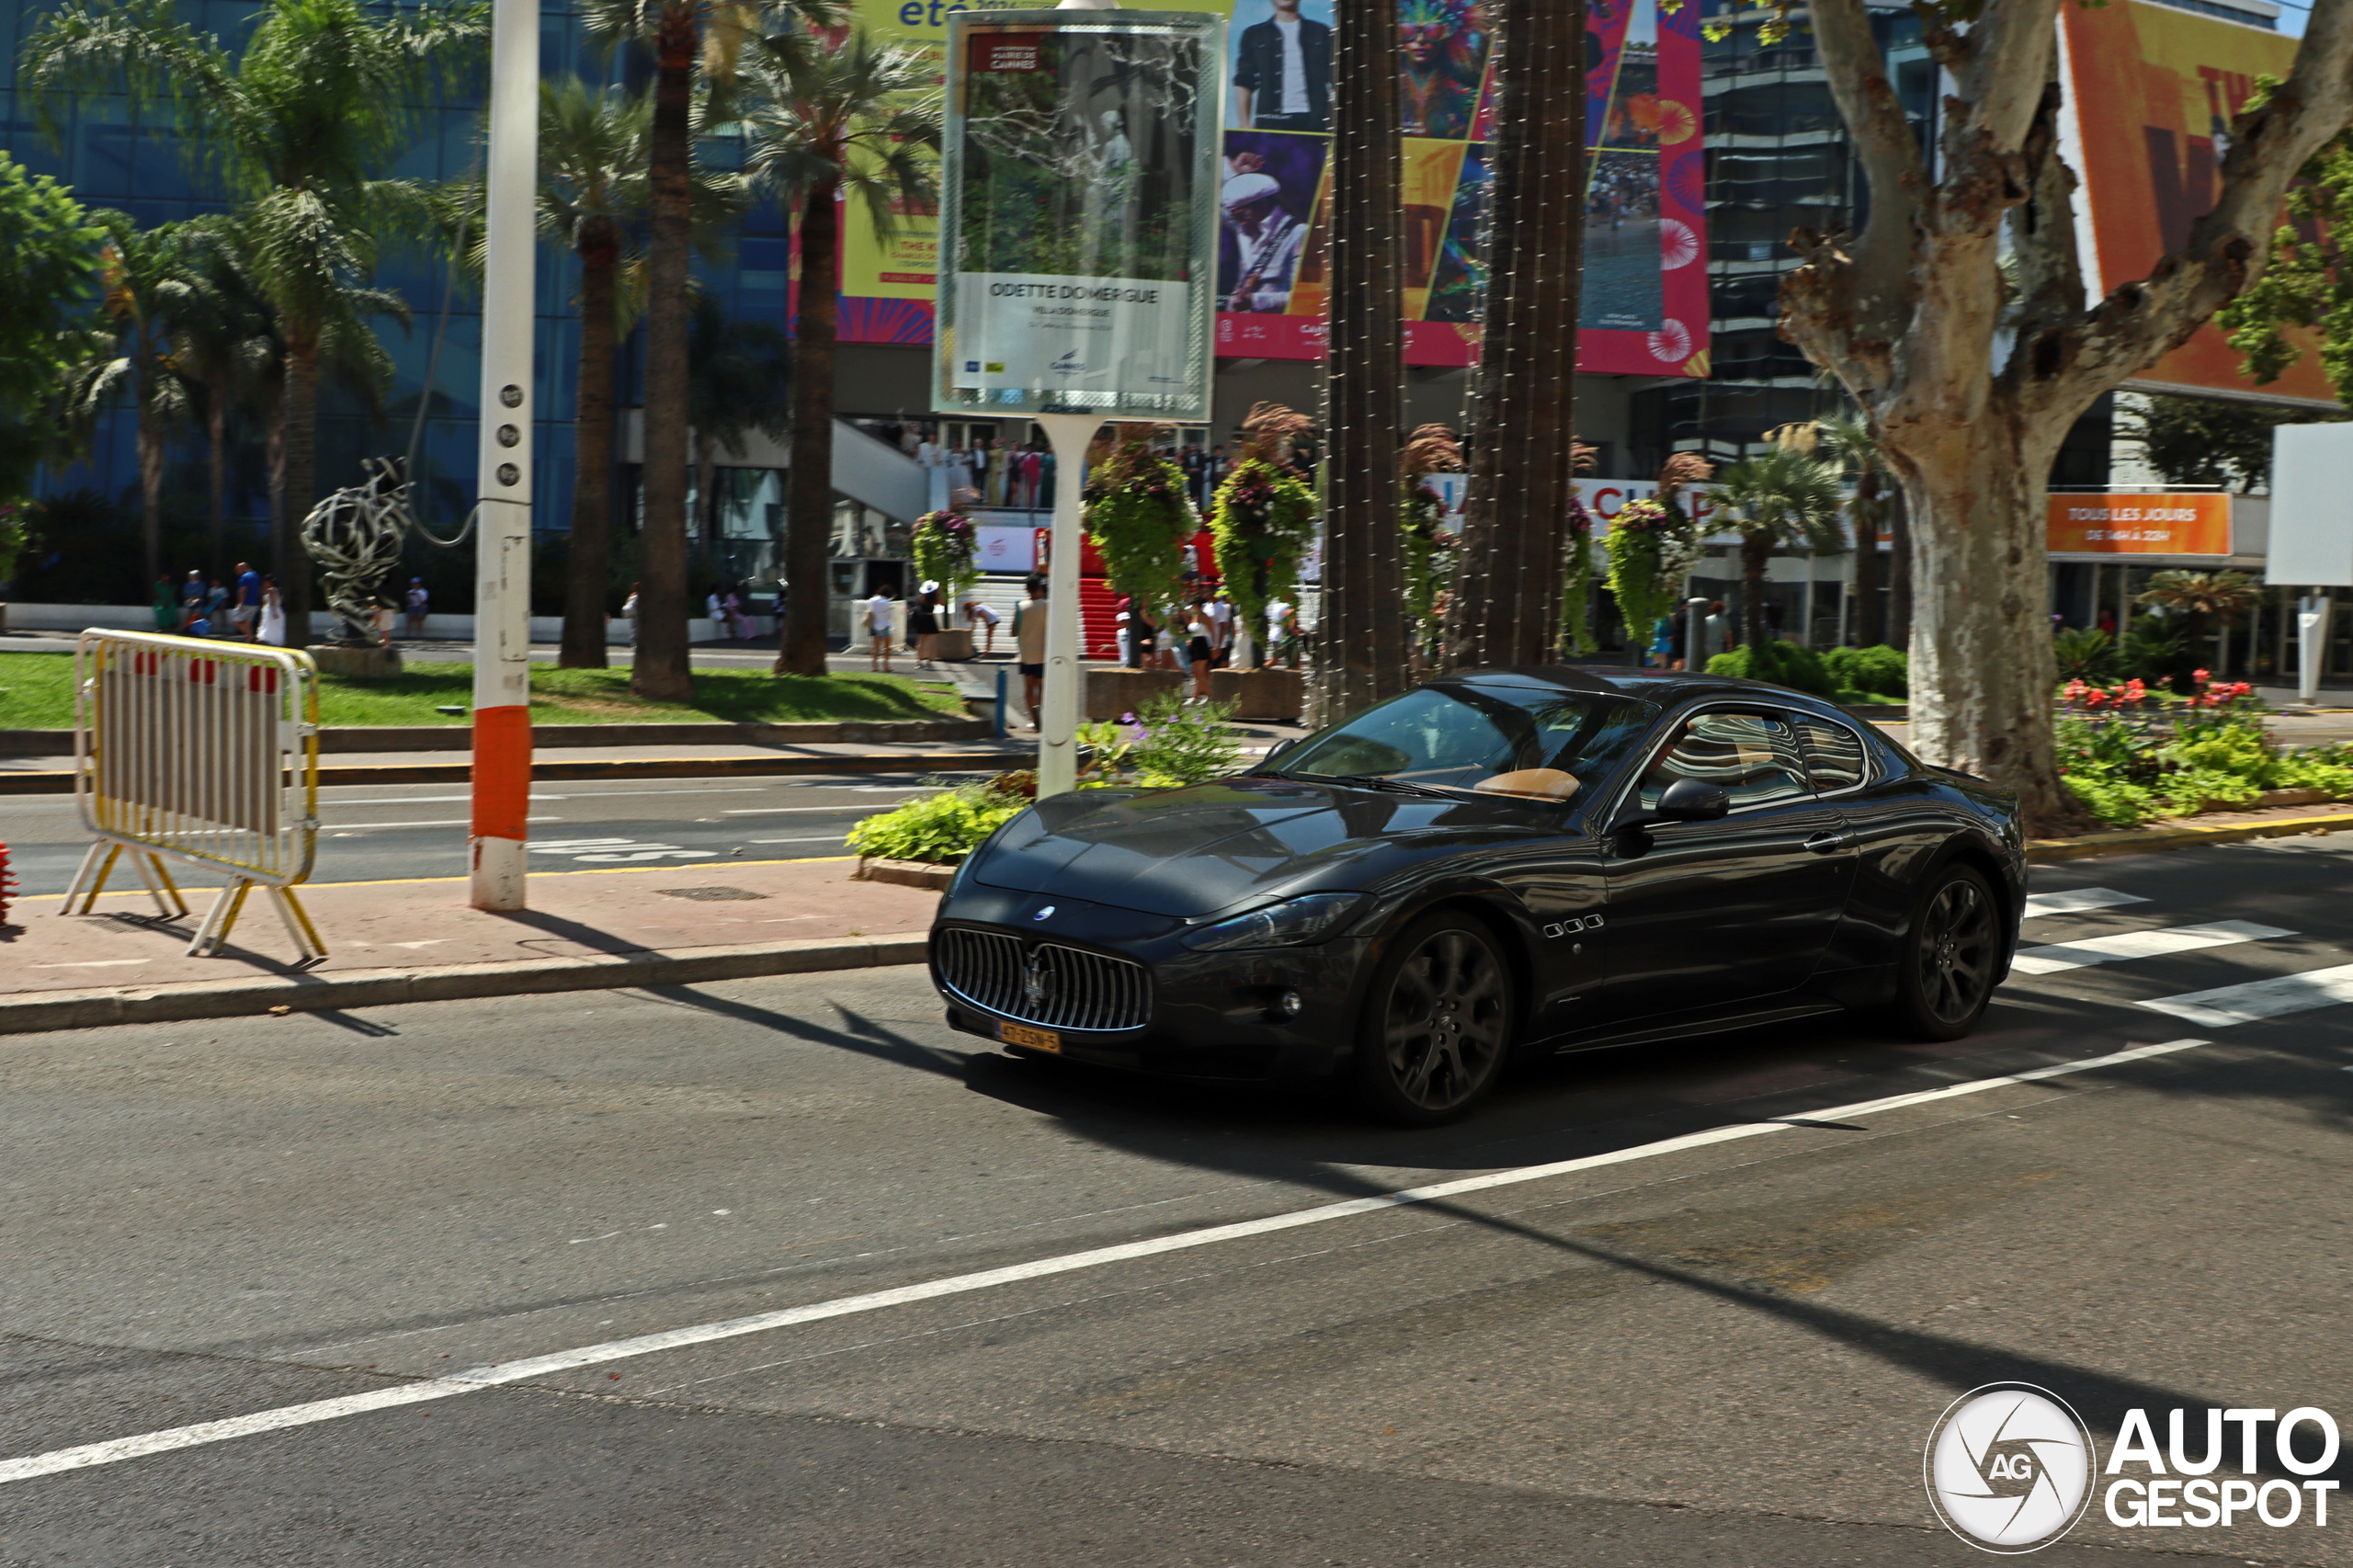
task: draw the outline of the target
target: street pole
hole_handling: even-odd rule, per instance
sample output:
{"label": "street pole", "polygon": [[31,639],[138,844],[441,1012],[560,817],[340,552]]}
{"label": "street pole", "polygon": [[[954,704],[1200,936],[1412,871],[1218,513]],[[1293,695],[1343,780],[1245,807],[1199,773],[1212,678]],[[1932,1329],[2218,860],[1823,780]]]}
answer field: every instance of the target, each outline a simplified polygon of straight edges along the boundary
{"label": "street pole", "polygon": [[477,490],[480,501],[475,611],[470,903],[480,910],[514,911],[526,908],[527,820],[531,768],[529,675],[535,285],[534,267],[540,0],[494,0],[490,98]]}
{"label": "street pole", "polygon": [[1037,793],[1040,799],[1075,789],[1077,771],[1075,732],[1078,722],[1083,672],[1080,641],[1079,572],[1083,552],[1082,498],[1087,449],[1103,419],[1097,415],[1040,414],[1033,417],[1046,431],[1055,460],[1056,482],[1048,585],[1046,656],[1040,700]]}
{"label": "street pole", "polygon": [[1709,600],[1699,596],[1687,598],[1686,673],[1706,673],[1706,653],[1702,647],[1705,617]]}
{"label": "street pole", "polygon": [[2331,602],[2329,597],[2317,593],[2305,596],[2300,602],[2296,620],[2298,631],[2300,672],[2299,700],[2308,706],[2316,700],[2321,680],[2325,675]]}

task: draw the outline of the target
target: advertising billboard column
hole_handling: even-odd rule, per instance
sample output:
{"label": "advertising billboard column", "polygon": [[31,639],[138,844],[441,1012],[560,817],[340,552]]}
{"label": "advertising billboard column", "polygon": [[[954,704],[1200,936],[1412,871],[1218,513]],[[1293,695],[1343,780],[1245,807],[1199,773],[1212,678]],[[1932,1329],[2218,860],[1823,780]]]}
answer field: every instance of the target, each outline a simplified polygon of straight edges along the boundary
{"label": "advertising billboard column", "polygon": [[1085,452],[1105,421],[1204,423],[1210,413],[1223,19],[1216,15],[1074,9],[959,12],[949,19],[932,405],[940,414],[1037,419],[1051,441],[1057,469],[1038,769],[1040,797],[1074,787],[1080,679],[1077,595]]}

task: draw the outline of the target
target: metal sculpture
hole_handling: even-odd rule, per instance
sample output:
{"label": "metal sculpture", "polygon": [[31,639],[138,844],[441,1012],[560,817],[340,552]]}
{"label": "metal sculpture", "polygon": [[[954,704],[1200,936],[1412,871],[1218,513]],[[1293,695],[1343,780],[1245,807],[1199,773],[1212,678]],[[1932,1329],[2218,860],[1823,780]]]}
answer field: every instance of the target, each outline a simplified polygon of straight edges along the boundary
{"label": "metal sculpture", "polygon": [[347,645],[372,645],[378,641],[373,623],[382,585],[399,562],[407,531],[415,524],[408,509],[409,485],[403,459],[364,459],[361,465],[368,477],[359,484],[336,491],[321,501],[305,518],[301,535],[306,551],[321,567],[330,608],[339,619],[334,641]]}

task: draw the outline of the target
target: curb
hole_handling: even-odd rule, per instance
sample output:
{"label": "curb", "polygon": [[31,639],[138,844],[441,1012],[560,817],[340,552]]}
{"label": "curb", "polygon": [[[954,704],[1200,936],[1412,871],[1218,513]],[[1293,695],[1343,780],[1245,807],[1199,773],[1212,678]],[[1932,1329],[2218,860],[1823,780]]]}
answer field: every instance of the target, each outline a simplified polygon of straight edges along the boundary
{"label": "curb", "polygon": [[2327,815],[2279,819],[2259,823],[2176,827],[2110,830],[2068,839],[2040,839],[2029,841],[2026,858],[2032,864],[2050,864],[2113,854],[2137,853],[2223,844],[2320,832],[2353,830],[2353,812]]}
{"label": "curb", "polygon": [[[569,761],[534,758],[531,778],[544,781],[623,778],[960,771],[1024,764],[1035,755],[1026,750],[994,750],[797,756],[634,758]],[[472,774],[469,762],[324,766],[318,770],[320,786],[467,782]],[[0,771],[0,795],[71,794],[74,778],[73,770]]]}
{"label": "curb", "polygon": [[[967,742],[986,738],[990,728],[984,718],[940,716],[935,719],[767,722],[696,722],[621,723],[537,724],[531,727],[534,750],[560,750],[570,747],[641,745],[870,744]],[[471,723],[455,722],[445,725],[323,726],[318,733],[322,755],[364,754],[369,752],[470,751],[473,733]],[[63,730],[0,730],[0,756],[60,756],[74,753],[75,731]]]}
{"label": "curb", "polygon": [[0,998],[0,1035],[117,1025],[267,1015],[276,1010],[308,1011],[568,991],[654,987],[761,976],[815,972],[922,962],[927,955],[927,934],[919,932],[862,938],[756,944],[412,969],[383,969],[200,983],[149,989],[82,990]]}

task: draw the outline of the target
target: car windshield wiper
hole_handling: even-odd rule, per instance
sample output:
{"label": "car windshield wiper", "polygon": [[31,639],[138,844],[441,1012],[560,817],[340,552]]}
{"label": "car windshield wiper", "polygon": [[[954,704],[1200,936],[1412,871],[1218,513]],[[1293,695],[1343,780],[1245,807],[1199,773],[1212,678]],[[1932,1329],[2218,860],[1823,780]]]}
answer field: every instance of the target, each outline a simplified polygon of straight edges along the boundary
{"label": "car windshield wiper", "polygon": [[1359,774],[1356,775],[1319,776],[1311,775],[1300,776],[1309,781],[1336,783],[1426,796],[1452,801],[1460,792],[1447,788],[1411,782],[1390,776]]}

